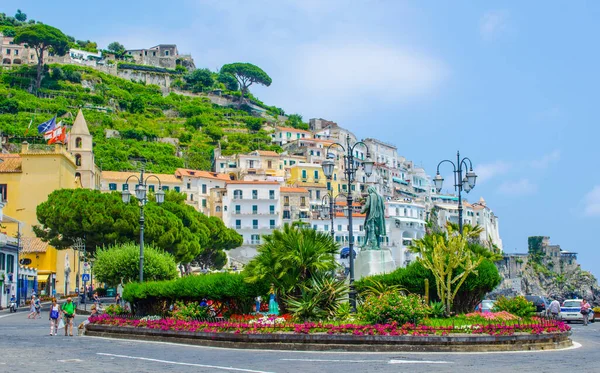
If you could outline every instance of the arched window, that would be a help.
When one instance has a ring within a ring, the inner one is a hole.
[[[81,179],[81,174],[78,172],[76,172],[75,175],[75,177]]]
[[[77,148],[81,148],[82,146],[82,139],[79,137],[77,137],[75,141],[75,147]]]
[[[241,190],[237,189],[239,190],[234,190],[234,199],[241,199],[243,198],[243,194],[242,190]]]
[[[81,156],[80,154],[76,154],[75,156],[75,160],[76,166],[81,166]]]
[[[220,206],[216,206],[215,211],[217,212],[221,212],[221,207]]]

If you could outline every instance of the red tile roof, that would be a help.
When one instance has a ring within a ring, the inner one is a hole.
[[[0,154],[0,173],[20,173],[22,170],[22,160],[20,154],[15,154],[9,153],[11,154]]]
[[[180,177],[185,176],[203,178],[215,179],[223,181],[231,181],[231,177],[227,174],[198,170],[179,168],[175,171],[175,175]]]
[[[308,190],[305,188],[286,187],[285,187],[281,187],[280,190],[281,193],[308,193]]]
[[[275,181],[255,181],[247,180],[249,181],[239,180],[231,180],[226,182],[228,183],[226,184],[250,184],[248,185],[257,184],[277,185],[279,185],[279,183]]]

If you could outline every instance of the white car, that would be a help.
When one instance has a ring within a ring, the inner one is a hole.
[[[559,319],[568,322],[574,321],[578,321],[583,322],[583,316],[580,312],[582,299],[572,299],[570,300],[565,300],[562,305],[560,310]],[[590,309],[589,317],[588,319],[590,323],[594,323],[594,314],[591,308]]]

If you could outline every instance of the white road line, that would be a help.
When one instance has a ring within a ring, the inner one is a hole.
[[[185,344],[179,343],[159,341],[140,340],[123,338],[116,338],[89,336],[82,336],[82,338],[86,338],[106,340],[113,342],[120,341],[130,343],[140,343],[166,345],[199,349],[209,349],[226,350],[251,353],[258,352],[269,352],[299,354],[317,354],[334,355],[357,354],[356,351],[313,351],[307,350],[303,351],[297,350],[284,350],[262,349],[240,349],[225,347],[203,346]],[[401,351],[371,352],[357,352],[362,355],[396,355],[400,354],[409,355],[471,355],[496,354],[507,354],[524,353],[528,354],[545,353],[558,353],[580,348],[582,346],[580,343],[573,341],[573,346],[562,349],[539,350],[527,351],[498,351],[476,352],[419,352]]]
[[[451,364],[454,362],[441,361],[421,360],[396,360],[394,359],[389,361],[389,364]]]
[[[177,365],[199,367],[217,369],[231,371],[245,372],[252,373],[273,373],[264,371],[254,370],[239,368],[219,366],[201,364],[180,362],[164,360],[148,358],[123,355],[104,353],[97,353],[97,355],[105,356],[122,358],[138,360],[168,364]]]
[[[56,361],[66,363],[77,362],[83,362],[83,360],[79,359],[67,359],[63,360],[58,360]]]
[[[287,359],[283,358],[285,359],[278,359],[281,361],[290,361],[311,362],[328,362],[341,363],[339,362],[346,363],[384,363],[388,361],[386,360],[357,360],[335,359],[299,359],[301,358],[296,359],[292,358]]]

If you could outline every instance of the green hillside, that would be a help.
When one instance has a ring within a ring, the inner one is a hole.
[[[3,70],[0,75],[0,132],[16,136],[10,141],[21,142],[30,120],[34,118],[29,135],[37,135],[36,125],[58,114],[66,125],[71,123],[78,108],[82,108],[94,138],[96,159],[103,170],[124,170],[135,169],[137,161],[144,160],[149,171],[171,173],[178,167],[210,169],[212,150],[220,140],[224,155],[258,149],[281,151],[278,146],[271,145],[270,137],[260,126],[267,121],[275,121],[274,117],[263,118],[250,115],[248,105],[241,106],[249,111],[215,105],[207,97],[193,97],[171,93],[164,98],[159,87],[129,81],[88,68],[72,65],[46,65],[46,71],[38,97],[27,92],[35,78],[35,66],[26,66]],[[158,138],[177,138],[180,143],[180,149],[170,144],[158,142]],[[262,106],[274,115],[281,113],[280,109],[267,107],[251,96],[252,102]],[[105,138],[106,129],[119,130],[120,138]],[[185,79],[177,79],[176,84],[185,86]],[[176,156],[179,149],[181,157]]]

